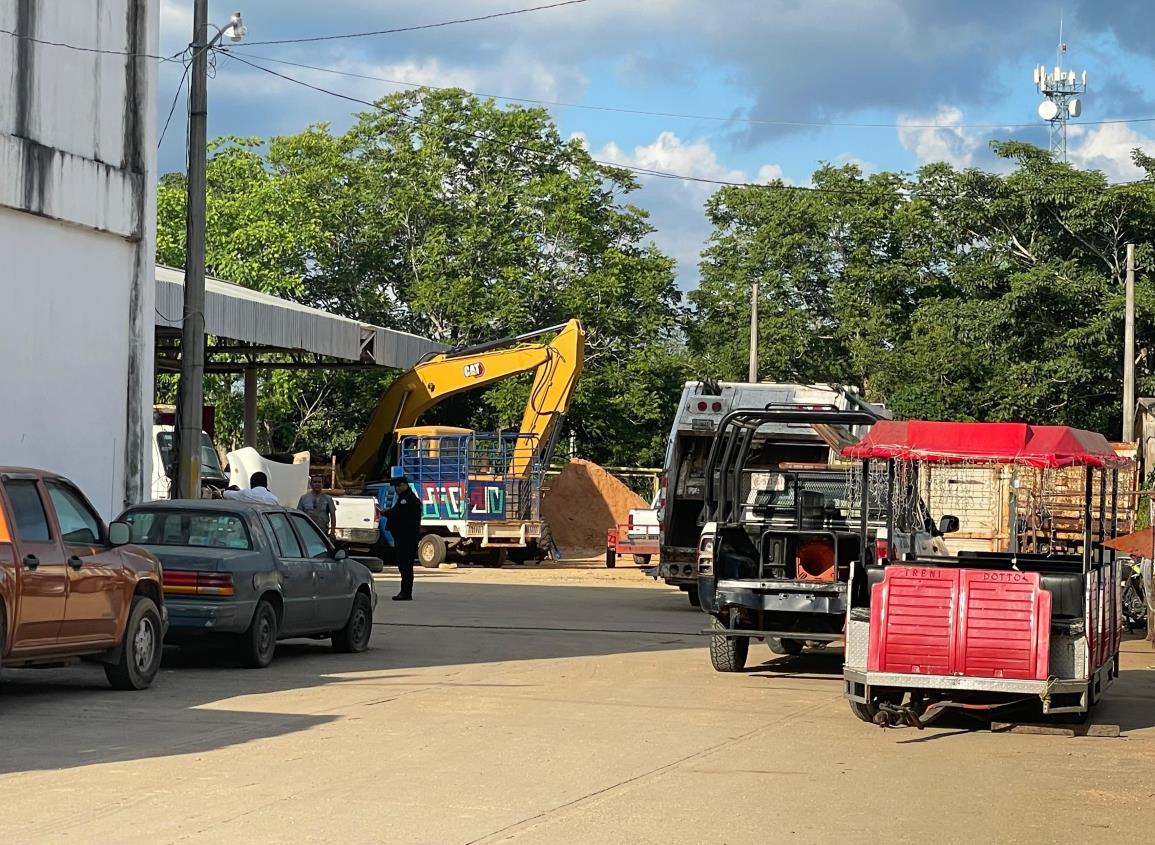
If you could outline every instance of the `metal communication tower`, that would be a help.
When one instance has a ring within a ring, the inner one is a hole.
[[[1045,98],[1038,108],[1039,117],[1050,123],[1050,148],[1053,155],[1061,155],[1063,161],[1067,161],[1067,123],[1069,119],[1079,117],[1082,112],[1082,102],[1080,98],[1087,91],[1087,74],[1085,70],[1078,76],[1074,70],[1065,70],[1061,62],[1069,47],[1062,39],[1062,23],[1060,23],[1060,37],[1055,68],[1049,69],[1041,64],[1034,69],[1034,81],[1039,91]]]

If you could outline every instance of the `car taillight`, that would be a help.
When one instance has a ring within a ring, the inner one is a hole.
[[[226,573],[173,570],[165,570],[162,577],[164,593],[178,595],[200,595],[233,596],[235,592],[231,574]]]
[[[706,412],[708,408],[708,404],[704,401],[699,401],[696,407],[699,412]]]
[[[627,525],[628,529],[632,531],[634,527],[634,513],[629,513],[628,516],[628,520]]]
[[[722,403],[716,401],[712,403],[712,410],[715,412],[721,412],[722,408]]]
[[[876,565],[881,564],[882,561],[888,559],[888,544],[886,539],[876,539],[875,544],[875,561]]]

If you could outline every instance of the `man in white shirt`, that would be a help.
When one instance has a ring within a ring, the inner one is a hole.
[[[268,488],[268,482],[266,474],[262,472],[254,472],[250,478],[250,489],[242,490],[231,488],[223,491],[222,496],[227,499],[276,505],[280,504],[278,499]]]

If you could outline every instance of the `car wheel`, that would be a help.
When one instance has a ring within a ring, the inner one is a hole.
[[[121,646],[118,661],[105,665],[106,676],[112,688],[120,690],[143,690],[150,686],[159,669],[162,655],[162,627],[160,614],[155,603],[149,597],[137,595],[133,599]]]
[[[427,534],[420,540],[418,548],[418,559],[424,568],[437,568],[447,560],[447,547],[443,538],[434,534]]]
[[[727,636],[723,633],[710,635],[710,657],[713,668],[719,672],[737,673],[744,670],[748,656],[749,644],[749,638]],[[727,628],[718,620],[712,617],[711,628],[724,633]]]
[[[248,630],[242,636],[242,662],[248,668],[266,668],[272,661],[276,650],[278,626],[276,611],[267,600],[262,599],[258,603],[253,619]]]
[[[633,561],[635,565],[644,567],[650,565],[652,556],[649,554],[633,554]]]
[[[616,568],[616,550],[611,548],[607,548],[605,559],[605,564],[607,568]]]
[[[357,653],[364,652],[368,647],[372,632],[373,616],[372,603],[368,595],[363,592],[359,592],[355,595],[349,618],[341,631],[334,633],[332,640],[335,650],[345,653]]]
[[[694,608],[701,608],[701,601],[697,585],[693,585],[687,588],[687,593],[690,606]]]

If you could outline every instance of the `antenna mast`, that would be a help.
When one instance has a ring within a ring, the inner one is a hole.
[[[1067,123],[1070,118],[1078,118],[1082,112],[1082,102],[1080,98],[1087,91],[1087,75],[1085,70],[1078,76],[1075,71],[1063,69],[1063,59],[1069,48],[1063,40],[1063,19],[1061,15],[1055,68],[1049,69],[1041,64],[1034,69],[1034,82],[1039,91],[1045,98],[1038,108],[1038,115],[1050,124],[1050,149],[1053,155],[1067,162]]]

